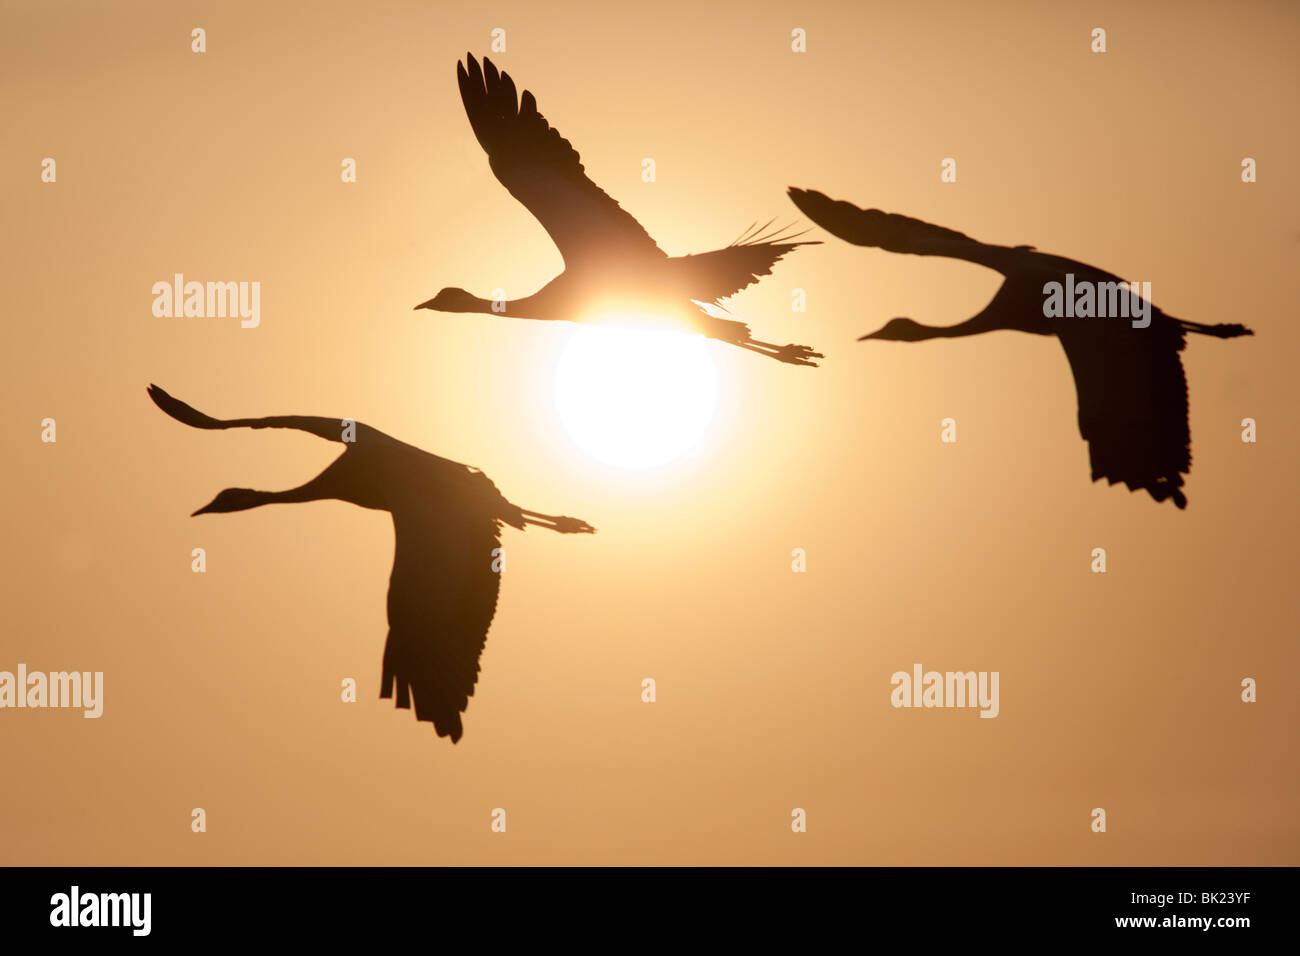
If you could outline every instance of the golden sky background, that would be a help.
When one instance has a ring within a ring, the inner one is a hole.
[[[1300,861],[1296,620],[1297,183],[1300,10],[1290,3],[1191,4],[699,3],[596,4],[0,4],[6,300],[2,668],[105,671],[105,713],[1,711],[0,862],[18,864],[1294,864]],[[544,230],[495,180],[465,118],[453,75],[458,57],[488,52],[492,28],[507,30],[507,52],[492,55],[581,154],[587,171],[673,255],[725,246],[756,219],[797,219],[788,184],[929,220],[995,243],[1029,243],[1146,282],[1164,311],[1196,322],[1246,322],[1257,336],[1233,341],[1189,337],[1192,455],[1187,511],[1090,480],[1067,359],[1053,340],[1009,333],[914,345],[854,341],[896,314],[951,325],[982,309],[1001,279],[973,265],[851,247],[823,234],[727,305],[763,339],[810,343],[828,356],[819,370],[792,368],[716,343],[722,404],[704,453],[658,470],[630,474],[599,464],[572,444],[551,407],[551,368],[576,326],[411,311],[444,285],[528,295],[563,266]],[[438,454],[482,467],[511,501],[596,524],[596,537],[504,531],[509,568],[459,745],[377,698],[393,540],[389,517],[333,501],[190,519],[223,486],[296,487],[339,452],[303,433],[190,430],[159,413],[143,391],[151,381],[216,417],[309,414],[355,418]],[[1001,714],[892,709],[889,676],[920,662],[928,669],[1000,671]],[[153,317],[151,286],[178,271],[193,279],[261,281],[261,323]],[[359,702],[339,702],[340,679],[357,678]],[[1092,548],[1107,548],[1109,573],[1089,572]],[[1241,678],[1259,681],[1259,703],[1240,702]],[[357,158],[358,183],[340,183],[341,158]],[[958,420],[958,443],[939,443],[942,418]],[[1088,51],[1094,26],[1108,30],[1108,53]],[[958,183],[939,182],[942,158],[957,159]],[[207,53],[190,53],[191,28],[207,29]],[[656,678],[658,703],[640,702],[641,678]],[[807,809],[808,833],[791,833],[791,808]],[[1091,808],[1106,808],[1108,833],[1090,832]],[[1244,156],[1258,160],[1258,183],[1239,181]],[[1242,418],[1258,420],[1258,444],[1240,441]],[[507,833],[490,832],[491,808],[507,809]],[[57,444],[40,442],[42,418],[57,419]],[[190,572],[193,547],[207,549],[207,574]],[[807,30],[808,53],[790,52],[792,28]],[[191,808],[207,810],[207,833],[190,832]],[[44,156],[57,159],[57,183],[39,181]],[[790,572],[794,547],[807,550],[808,573]],[[808,312],[790,311],[793,288],[807,290]],[[642,158],[656,159],[657,182],[641,182]]]

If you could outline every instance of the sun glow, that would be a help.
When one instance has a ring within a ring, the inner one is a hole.
[[[576,444],[599,461],[621,468],[642,469],[662,465],[682,457],[696,447],[709,428],[717,408],[719,393],[718,372],[704,338],[676,331],[597,325],[583,327],[574,335],[559,358],[555,373],[555,401],[558,415]]]

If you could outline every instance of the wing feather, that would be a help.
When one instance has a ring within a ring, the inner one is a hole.
[[[659,259],[667,257],[635,218],[587,177],[577,151],[540,115],[534,96],[526,89],[520,98],[509,74],[501,71],[485,56],[482,69],[473,55],[467,55],[467,64],[458,64],[458,81],[465,109],[474,133],[488,155],[491,169],[503,186],[530,211],[551,236],[569,268],[580,267],[614,257],[642,257]]]
[[[394,512],[396,547],[388,598],[389,633],[384,651],[381,698],[395,697],[398,708],[414,707],[418,721],[432,721],[438,734],[457,742],[463,734],[461,717],[478,680],[479,662],[498,601],[500,574],[492,569],[493,550],[500,545],[500,523],[487,511],[467,508],[463,511]]]
[[[913,252],[918,243],[940,241],[976,243],[972,238],[960,232],[895,213],[886,213],[877,209],[863,209],[847,201],[835,200],[818,191],[789,187],[788,194],[796,206],[811,220],[824,230],[848,242],[858,245],[875,247],[894,252]]]
[[[1057,331],[1077,384],[1079,432],[1089,445],[1093,481],[1105,478],[1112,484],[1122,482],[1132,490],[1146,489],[1158,502],[1171,498],[1180,509],[1186,507],[1186,498],[1181,489],[1191,464],[1187,383],[1180,356],[1186,337],[1178,322],[1153,309],[1152,322],[1147,328],[1133,328],[1126,320],[1077,318],[1059,321]]]

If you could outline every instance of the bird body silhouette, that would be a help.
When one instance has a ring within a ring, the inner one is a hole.
[[[860,340],[916,341],[967,336],[999,329],[1056,336],[1063,347],[1076,383],[1079,430],[1089,445],[1093,481],[1123,482],[1132,491],[1144,489],[1157,501],[1172,500],[1180,510],[1188,503],[1182,488],[1191,463],[1186,379],[1180,357],[1188,332],[1227,339],[1254,333],[1240,324],[1205,325],[1169,316],[1147,301],[1150,324],[1139,328],[1126,319],[1048,316],[1043,303],[1050,284],[1099,287],[1124,282],[1113,274],[1079,261],[1039,252],[1031,246],[1000,246],[979,242],[962,233],[905,216],[864,209],[818,192],[790,187],[789,194],[796,206],[815,223],[845,241],[895,252],[963,259],[999,271],[1006,279],[988,305],[970,320],[945,328],[926,326],[907,318],[896,318]]]
[[[645,323],[687,330],[795,365],[813,365],[820,354],[803,345],[779,345],[755,340],[744,323],[710,314],[705,306],[723,310],[720,302],[770,274],[775,263],[795,248],[808,244],[766,229],[772,224],[751,228],[728,247],[700,254],[669,258],[635,219],[586,175],[577,151],[539,114],[534,96],[526,89],[520,97],[511,78],[485,57],[482,66],[469,54],[457,70],[460,92],[473,132],[488,155],[490,168],[503,186],[530,211],[550,235],[564,259],[565,271],[533,295],[502,302],[483,298],[451,286],[415,308],[449,312],[498,314],[518,318],[588,322],[609,314],[624,323],[633,314]]]
[[[528,511],[508,501],[481,471],[410,446],[362,423],[311,416],[282,416],[221,420],[209,417],[151,384],[147,394],[167,415],[195,428],[291,428],[333,441],[343,441],[347,424],[355,428],[342,455],[317,476],[298,488],[277,492],[229,487],[193,515],[235,512],[269,504],[338,499],[366,508],[391,512],[395,531],[395,554],[387,601],[389,630],[383,657],[381,699],[396,696],[397,708],[410,708],[413,696],[417,720],[433,722],[438,735],[458,741],[463,733],[461,717],[478,679],[479,661],[497,602],[501,576],[492,566],[503,522],[521,531],[533,524],[562,533],[593,533],[595,529],[579,519]]]

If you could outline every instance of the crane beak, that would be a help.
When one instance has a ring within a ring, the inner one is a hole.
[[[414,310],[425,309],[432,309],[433,305],[434,299],[430,299],[414,307]]]

